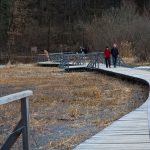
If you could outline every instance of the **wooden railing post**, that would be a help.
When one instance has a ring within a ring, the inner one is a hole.
[[[2,97],[0,97],[0,105],[8,104],[8,103],[16,101],[21,101],[21,118],[17,125],[15,127],[11,134],[8,137],[0,149],[3,150],[10,150],[11,148],[17,140],[22,133],[23,149],[24,150],[30,150],[29,135],[29,106],[28,101],[29,101],[28,97],[34,94],[33,93],[32,91],[22,91],[24,92],[17,93]]]
[[[23,150],[30,150],[29,137],[29,110],[28,97],[24,97],[26,98],[21,99],[21,114],[24,127],[22,132],[23,146]]]

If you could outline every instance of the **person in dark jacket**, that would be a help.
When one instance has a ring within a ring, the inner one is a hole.
[[[107,48],[106,46],[105,52],[104,50],[104,54],[106,66],[106,68],[110,67],[109,68],[111,67],[110,58],[111,53],[108,46]]]
[[[114,67],[116,68],[118,55],[119,55],[119,50],[118,52],[117,46],[118,45],[114,44],[112,50],[111,48],[111,53]]]
[[[84,49],[81,45],[80,48],[79,52],[80,54],[84,54]]]

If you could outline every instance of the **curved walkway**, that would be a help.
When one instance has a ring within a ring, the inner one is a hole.
[[[150,146],[149,127],[150,105],[150,90],[149,92],[149,96],[146,102],[140,107],[134,111],[128,114],[116,121],[106,128],[91,138],[82,143],[75,148],[74,150],[150,150]],[[130,77],[134,79],[141,79],[145,82],[147,82],[150,86],[150,72],[139,70],[127,68],[120,67],[116,68],[112,68],[106,69],[104,65],[100,65],[100,69],[97,68],[96,70],[103,71],[107,73],[115,74],[123,76]]]

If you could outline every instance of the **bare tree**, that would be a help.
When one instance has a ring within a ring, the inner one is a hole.
[[[95,47],[99,49],[109,45],[111,46],[114,42],[118,44],[119,46],[123,48],[122,45],[130,44],[126,47],[129,47],[130,52],[130,56],[134,56],[139,58],[141,60],[145,60],[150,58],[149,52],[150,46],[149,42],[150,32],[150,21],[147,16],[140,15],[136,13],[136,7],[135,5],[131,5],[124,3],[120,9],[111,9],[103,12],[103,14],[101,18],[96,18],[94,19],[92,24],[87,24],[85,27],[87,31],[87,38],[88,36],[95,46]],[[121,53],[125,56],[128,55],[129,57],[129,53],[124,49],[120,49]]]
[[[12,15],[10,19],[8,34],[8,40],[7,44],[9,60],[10,62],[13,61],[15,53],[16,53],[17,46],[18,42],[22,36],[25,26],[26,9],[26,4],[25,0],[14,0],[13,2],[12,0],[12,5],[11,10],[10,10]]]

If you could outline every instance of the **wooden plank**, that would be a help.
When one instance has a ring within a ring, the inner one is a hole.
[[[84,144],[77,147],[76,150],[150,150],[149,147],[150,149],[150,143],[138,143],[134,144],[86,144],[86,145]]]
[[[135,110],[124,116],[118,120],[114,122],[109,126],[89,139],[82,143],[73,150],[124,150],[150,150],[149,125],[150,127],[150,118],[148,114],[150,114],[150,96],[145,103],[141,106]],[[149,83],[150,83],[150,73],[149,73],[145,71],[141,71],[133,69],[120,67],[107,69],[104,65],[100,65],[100,69],[107,70],[105,71],[113,72],[129,76],[143,79]]]
[[[33,92],[29,90],[28,90],[26,91],[25,91],[17,93],[2,97],[0,97],[0,105],[6,104],[14,101],[19,100],[23,98],[28,97],[34,94],[33,93]]]
[[[53,65],[54,64],[59,65],[61,63],[57,62],[47,61],[43,62],[39,62],[36,64],[41,65]]]

